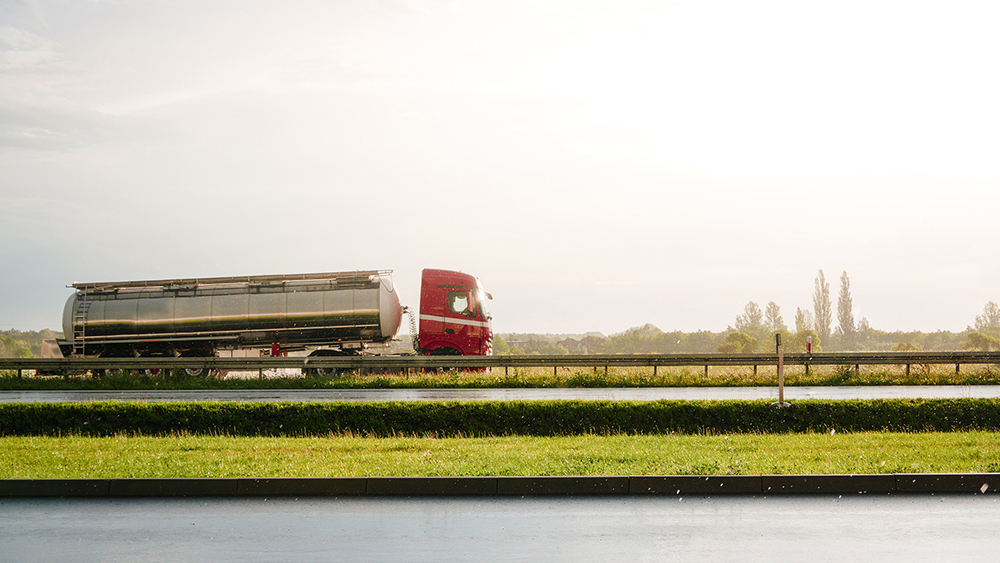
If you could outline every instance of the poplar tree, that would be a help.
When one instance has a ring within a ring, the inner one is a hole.
[[[822,270],[819,270],[818,275],[815,281],[815,291],[813,296],[814,312],[814,328],[822,342],[828,342],[830,337],[832,320],[831,303],[829,293],[829,283],[826,281]]]
[[[995,338],[1000,337],[1000,307],[996,302],[990,301],[985,305],[983,315],[977,315],[975,321],[975,329],[979,332],[986,334]]]
[[[806,309],[805,310],[797,307],[795,318],[795,331],[797,332],[812,331],[814,327],[814,321],[812,313]]]
[[[745,307],[743,315],[736,316],[736,330],[743,333],[751,336],[758,340],[762,339],[766,334],[767,328],[764,323],[764,315],[757,303],[751,301]]]
[[[840,292],[838,298],[838,335],[841,340],[841,347],[847,349],[853,347],[855,343],[856,330],[853,318],[852,303],[852,298],[850,292],[850,283],[846,271],[843,271],[840,280]]]
[[[787,330],[787,328],[780,313],[780,308],[774,301],[770,301],[765,310],[765,322],[767,327],[771,333]]]

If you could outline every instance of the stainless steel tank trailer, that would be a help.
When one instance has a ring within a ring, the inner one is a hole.
[[[64,338],[55,342],[62,357],[213,357],[225,351],[307,352],[311,355],[347,355],[364,353],[371,345],[388,342],[396,336],[407,308],[402,307],[392,280],[391,269],[347,272],[85,283],[73,283],[75,293],[67,300],[63,313]],[[490,355],[492,351],[491,319],[485,304],[491,297],[473,275],[447,270],[424,269],[422,275],[418,333],[413,346],[416,353],[427,355]],[[417,327],[411,313],[411,332]]]

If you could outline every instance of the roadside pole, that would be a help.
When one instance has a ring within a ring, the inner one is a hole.
[[[807,354],[811,357],[812,351],[812,336],[807,336],[806,346],[806,350]],[[805,375],[808,376],[810,371],[809,361],[805,362]]]
[[[775,342],[777,357],[778,398],[778,402],[772,403],[780,408],[790,407],[790,403],[784,402],[784,389],[783,350],[780,333],[775,333]]]

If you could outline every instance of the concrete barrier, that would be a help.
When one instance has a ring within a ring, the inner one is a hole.
[[[362,495],[366,494],[367,478],[361,477],[349,478],[239,478],[237,484],[237,496],[335,496]]]
[[[890,493],[895,491],[895,475],[874,474],[872,475],[774,475],[762,476],[762,482],[763,492],[767,494],[845,494]]]
[[[607,494],[627,494],[629,490],[629,477],[621,476],[538,476],[534,477],[499,477],[497,484],[497,495],[584,495]]]
[[[676,495],[705,494],[762,494],[762,483],[761,476],[634,476],[629,478],[629,493],[634,494],[672,494]]]
[[[156,497],[239,496],[411,496],[495,495],[518,496],[569,495],[691,495],[753,494],[761,495],[811,494],[942,493],[991,494],[1000,491],[1000,473],[976,474],[800,475],[698,476],[578,476],[364,477],[320,478],[222,478],[64,479],[0,479],[0,497]]]
[[[1000,492],[1000,473],[985,473],[981,474],[895,474],[895,488],[897,492],[925,493],[929,492],[940,493],[974,493],[991,494]]]
[[[183,496],[233,496],[237,494],[237,478],[139,478],[137,479],[112,479],[110,483],[109,497],[160,497]]]
[[[367,490],[366,494],[376,496],[423,496],[428,495],[437,496],[466,495],[497,495],[497,477],[368,477],[367,482]]]
[[[110,479],[83,479],[0,479],[0,497],[104,497],[109,495]]]

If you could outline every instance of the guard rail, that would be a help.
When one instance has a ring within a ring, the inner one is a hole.
[[[0,358],[0,370],[39,370],[52,373],[126,369],[199,369],[203,368],[234,371],[285,368],[335,368],[339,370],[384,370],[449,368],[462,369],[474,368],[569,367],[609,368],[614,367],[751,366],[778,365],[778,354],[622,354],[618,355],[534,355],[512,356],[358,356],[333,357],[329,356],[305,357],[301,356],[242,358],[204,357],[116,358]],[[851,366],[872,365],[954,364],[957,371],[961,365],[1000,365],[1000,352],[880,352],[783,354],[784,365],[847,365]]]

